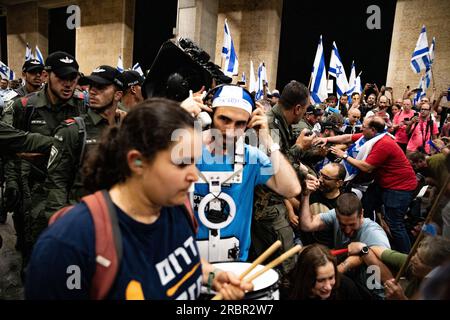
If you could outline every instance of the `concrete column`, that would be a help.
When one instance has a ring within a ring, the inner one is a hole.
[[[134,18],[135,0],[100,0],[96,1],[84,0],[79,0],[79,4],[81,11],[81,28],[77,29],[76,34],[76,57],[80,67],[80,71],[88,74],[99,65],[105,64],[113,66],[117,66],[118,56],[121,55],[124,63],[124,68],[128,68],[132,67],[133,48],[134,36]]]
[[[211,56],[214,61],[216,43],[216,33],[218,9],[219,5],[219,0],[179,0],[178,5],[178,36],[189,38],[191,39]]]
[[[431,45],[432,37],[436,37],[435,61],[433,65],[435,84],[432,82],[427,94],[431,97],[433,85],[437,90],[437,95],[443,90],[447,90],[450,84],[450,13],[447,0],[398,0],[397,2],[389,62],[387,81],[387,85],[393,87],[395,92],[395,96],[398,97],[403,93],[408,84],[411,88],[416,88],[419,83],[420,75],[413,72],[410,66],[410,60],[420,33],[422,25],[426,26],[429,45]]]
[[[244,71],[249,81],[250,63],[252,59],[255,69],[255,73],[260,62],[264,61],[266,65],[269,84],[269,89],[273,90],[276,86],[279,49],[283,0],[263,0],[257,1],[235,0],[221,0],[219,3],[219,15],[217,25],[217,36],[215,60],[216,64],[221,65],[221,50],[223,42],[224,29],[224,20],[227,19],[239,61],[239,76],[234,78],[239,78]]]
[[[16,77],[21,77],[21,69],[25,58],[26,44],[28,43],[33,50],[37,44],[45,58],[48,52],[48,13],[47,9],[39,7],[37,1],[33,1],[14,5],[7,6],[7,36],[8,58],[8,65],[16,73]]]

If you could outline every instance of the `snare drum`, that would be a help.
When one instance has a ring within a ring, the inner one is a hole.
[[[268,270],[253,281],[254,290],[246,294],[244,298],[246,300],[279,300],[280,298],[279,290],[278,285],[279,276],[277,272],[271,269]],[[227,262],[223,263],[214,263],[213,265],[217,268],[221,270],[233,272],[238,278],[245,270],[247,270],[251,263],[237,262]],[[261,265],[257,265],[252,271],[252,272],[245,277],[244,280],[265,267]]]

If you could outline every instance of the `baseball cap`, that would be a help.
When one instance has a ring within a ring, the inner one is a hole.
[[[270,98],[273,97],[280,98],[280,94],[278,90],[274,89],[276,90],[273,90],[271,94],[268,94],[269,99]]]
[[[138,85],[142,86],[145,80],[145,78],[139,74],[139,72],[133,70],[129,70],[124,72],[121,74],[121,79],[123,83],[123,86],[125,89],[130,87],[134,85]]]
[[[249,92],[243,88],[235,85],[224,85],[219,87],[215,93],[212,100],[212,108],[221,107],[233,107],[241,109],[246,111],[251,114],[255,106],[254,100]]]
[[[65,52],[61,51],[58,51],[53,53],[48,56],[45,62],[45,70],[48,71],[54,72],[58,77],[62,77],[67,76],[71,74],[79,72],[79,66],[77,62],[73,56]]]
[[[79,81],[80,85],[92,84],[93,83],[103,85],[109,85],[114,84],[118,86],[121,90],[124,86],[123,80],[121,78],[121,74],[116,68],[106,65],[101,65],[92,71],[91,75],[82,77]]]
[[[323,115],[324,112],[323,111],[320,107],[315,107],[314,105],[310,105],[307,107],[306,114],[312,114],[316,116]]]
[[[22,71],[25,72],[40,71],[44,70],[44,66],[39,60],[35,59],[32,59],[28,60],[23,64]]]

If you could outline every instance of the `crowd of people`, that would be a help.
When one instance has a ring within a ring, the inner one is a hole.
[[[144,99],[145,77],[133,70],[120,72],[112,66],[100,65],[88,76],[80,74],[76,58],[59,50],[49,55],[44,63],[31,59],[23,64],[23,84],[17,88],[2,79],[0,90],[1,121],[0,125],[2,201],[0,223],[4,223],[11,211],[17,236],[16,247],[23,259],[21,272],[26,299],[199,299],[205,290],[218,292],[226,299],[241,299],[255,287],[235,274],[216,267],[217,262],[252,262],[279,239],[282,244],[273,258],[300,244],[301,252],[285,260],[277,268],[280,299],[449,299],[448,272],[450,264],[450,245],[449,120],[447,92],[416,98],[416,92],[407,90],[395,98],[392,88],[367,83],[362,92],[338,97],[331,95],[321,104],[311,104],[309,88],[295,79],[257,102],[244,83],[219,85],[208,91],[191,92],[182,102],[159,97]],[[200,130],[196,124],[205,112],[211,117],[209,123]],[[404,264],[408,264],[402,284],[394,278]],[[174,133],[181,130],[184,134],[176,141]],[[412,246],[418,238],[420,242],[417,251]]]

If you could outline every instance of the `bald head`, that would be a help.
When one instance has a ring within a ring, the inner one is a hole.
[[[351,108],[349,111],[348,116],[349,121],[351,125],[352,125],[356,124],[359,119],[360,119],[361,115],[361,113],[359,109],[355,108]]]
[[[371,127],[376,130],[376,132],[380,133],[384,132],[385,128],[385,123],[384,119],[378,116],[374,116],[374,117],[369,118],[369,124],[368,122],[369,127]]]

